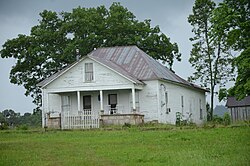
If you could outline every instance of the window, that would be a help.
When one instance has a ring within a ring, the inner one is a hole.
[[[165,100],[167,106],[168,103],[168,92],[165,92]]]
[[[62,105],[62,111],[70,111],[70,96],[63,96],[61,97]]]
[[[169,114],[170,110],[170,108],[168,108],[168,92],[166,90],[165,94],[165,98],[166,108],[166,114]]]
[[[184,106],[184,98],[185,97],[181,96],[181,104],[182,110],[182,114],[183,116]]]
[[[181,96],[181,106],[183,109],[184,105],[184,98],[185,97]]]
[[[93,76],[93,63],[85,63],[85,82],[89,82],[93,81],[94,77]]]
[[[202,108],[201,99],[199,99],[200,112],[200,119],[203,119],[203,113]]]

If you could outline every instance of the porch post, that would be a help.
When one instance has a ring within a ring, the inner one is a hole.
[[[103,105],[103,92],[104,91],[100,90],[100,110],[102,114],[104,112]]]
[[[133,113],[137,112],[136,111],[136,107],[135,100],[135,89],[136,88],[132,87],[132,99]]]
[[[79,112],[80,110],[80,91],[77,91],[77,106]]]

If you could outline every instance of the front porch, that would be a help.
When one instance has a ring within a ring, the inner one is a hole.
[[[44,125],[50,128],[73,129],[82,129],[99,128],[100,124],[103,125],[121,125],[126,123],[135,124],[143,123],[144,119],[144,115],[140,115],[139,94],[139,90],[132,88],[131,90],[127,89],[110,90],[88,91],[84,91],[48,93],[47,98],[48,106],[47,110],[44,106],[45,118]]]
[[[78,115],[62,114],[64,113],[60,114],[59,113],[57,117],[52,117],[50,113],[46,115],[47,123],[46,127],[50,128],[59,129],[86,129],[99,128],[101,124],[101,126],[118,125],[122,125],[127,124],[136,125],[143,124],[144,122],[144,115],[134,113],[130,114],[113,114],[93,115],[89,111],[86,112]]]

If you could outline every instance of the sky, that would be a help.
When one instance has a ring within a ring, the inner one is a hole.
[[[2,49],[2,45],[9,39],[16,38],[20,34],[30,35],[31,26],[32,27],[39,24],[38,20],[40,19],[39,13],[46,9],[49,10],[59,12],[65,11],[70,12],[75,8],[79,6],[84,7],[96,7],[104,4],[108,9],[113,2],[120,2],[122,6],[127,7],[136,17],[140,21],[147,19],[151,19],[151,25],[154,26],[158,25],[163,33],[170,37],[171,42],[176,42],[182,55],[182,61],[180,62],[175,61],[173,68],[177,75],[181,76],[182,78],[187,79],[194,71],[188,61],[192,47],[192,43],[188,39],[193,36],[191,24],[190,26],[187,20],[188,15],[192,13],[192,8],[195,0],[121,0],[117,1],[107,0],[35,0],[0,0],[0,49]],[[36,107],[32,102],[32,98],[24,96],[25,90],[22,86],[18,86],[10,83],[9,78],[9,74],[12,66],[15,65],[15,59],[4,59],[0,58],[0,78],[1,82],[0,91],[0,111],[7,109],[12,109],[16,112],[23,114],[26,112],[32,113],[34,108]],[[218,103],[216,98],[215,104],[225,104],[223,103]]]

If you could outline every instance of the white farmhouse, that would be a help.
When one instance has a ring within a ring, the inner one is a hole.
[[[199,124],[206,120],[205,99],[205,94],[206,90],[200,87],[186,81],[159,63],[137,47],[135,46],[122,46],[120,47],[98,48],[74,63],[43,81],[38,84],[42,90],[43,127],[56,127],[64,129],[73,128],[86,128],[99,127],[99,122],[106,124],[122,124],[126,123],[135,124],[152,121],[157,121],[160,123],[175,124],[176,120],[176,114],[180,113],[186,120]]]

